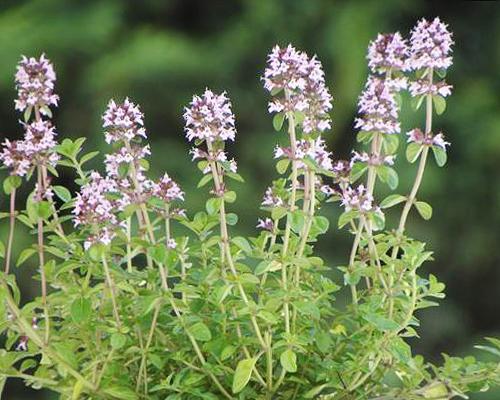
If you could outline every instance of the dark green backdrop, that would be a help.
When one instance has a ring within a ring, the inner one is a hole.
[[[107,1],[97,0],[1,0],[0,7],[0,136],[17,137],[22,134],[13,107],[15,66],[21,54],[38,56],[43,51],[53,61],[58,75],[57,90],[61,97],[60,108],[54,113],[58,130],[63,137],[88,137],[87,147],[106,151],[99,119],[108,99],[129,96],[141,105],[153,150],[152,165],[155,176],[167,171],[180,182],[186,193],[188,211],[202,206],[205,194],[194,189],[199,175],[191,164],[182,130],[182,109],[193,93],[200,93],[207,85],[217,91],[228,90],[237,118],[238,137],[232,149],[247,183],[238,186],[239,200],[234,207],[240,216],[239,230],[244,233],[253,232],[262,193],[273,176],[272,148],[278,139],[266,110],[267,97],[258,78],[264,69],[266,54],[273,45],[292,43],[311,54],[316,53],[324,64],[328,84],[334,96],[334,131],[325,138],[336,157],[347,157],[354,143],[353,121],[357,98],[367,74],[365,56],[367,43],[378,33],[397,30],[406,35],[418,18],[439,16],[449,24],[455,39],[454,65],[449,72],[448,81],[455,86],[446,114],[435,122],[452,143],[446,168],[429,167],[420,196],[434,205],[434,216],[429,223],[412,217],[410,230],[417,238],[429,241],[436,254],[428,269],[447,283],[448,296],[439,308],[431,309],[422,314],[421,340],[415,348],[435,361],[443,351],[464,354],[485,335],[497,335],[500,331],[500,113],[500,79],[500,4],[496,2],[355,1],[299,0],[194,1],[180,0]],[[332,266],[345,262],[349,237],[333,231],[323,238],[320,251]],[[29,277],[34,267],[27,265],[16,271],[27,296],[36,295],[36,288]],[[400,193],[406,193],[414,170],[400,157]],[[34,395],[11,383],[6,399],[32,399]],[[403,128],[407,130],[422,123],[422,117],[404,109]],[[322,212],[334,221],[338,215],[338,210],[327,206]],[[474,399],[499,399],[498,393],[477,395]],[[1,220],[0,235],[5,240],[7,223]],[[18,236],[17,250],[29,239]],[[6,210],[6,198],[1,193],[0,208]],[[69,185],[72,177],[63,174],[62,179]]]

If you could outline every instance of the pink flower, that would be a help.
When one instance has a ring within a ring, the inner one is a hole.
[[[2,150],[0,153],[0,161],[7,167],[11,169],[11,175],[25,176],[31,166],[31,160],[30,156],[26,154],[24,143],[23,141],[12,141],[12,142],[7,139],[5,139]]]
[[[160,198],[167,203],[177,200],[184,201],[184,194],[176,182],[171,179],[166,172],[157,184],[155,184],[153,191],[154,195]]]
[[[425,68],[429,68],[448,69],[452,64],[452,59],[450,55],[452,50],[451,47],[453,44],[452,35],[448,30],[446,25],[437,17],[432,21],[427,21],[425,18],[420,20],[411,32],[409,65],[410,69],[415,70]]]
[[[445,141],[443,133],[438,133],[436,136],[431,133],[425,134],[421,129],[415,128],[407,133],[408,140],[406,141],[416,143],[422,145],[426,145],[430,146],[434,145],[443,148],[441,149],[446,149],[446,146],[450,145],[450,143]]]
[[[283,207],[285,204],[284,200],[278,195],[274,192],[273,188],[270,187],[266,189],[266,191],[263,200],[261,204],[264,207],[272,207],[270,208],[279,207]]]
[[[114,100],[110,100],[107,109],[102,117],[103,121],[103,127],[106,129],[105,134],[105,139],[107,143],[122,141],[130,142],[134,138],[139,137],[146,138],[146,133],[143,121],[144,117],[138,106],[126,98],[122,104],[116,104]]]
[[[406,61],[409,53],[407,44],[398,31],[397,33],[378,34],[377,38],[369,44],[367,57],[369,68],[375,73],[384,73],[393,70],[399,70],[403,71],[407,69]]]
[[[354,210],[365,211],[371,211],[373,208],[373,196],[368,193],[364,185],[360,185],[356,188],[348,187],[342,192],[342,197],[341,204],[344,206],[346,211]]]
[[[235,119],[231,107],[231,103],[225,92],[218,95],[207,88],[202,96],[194,96],[189,107],[185,107],[184,117],[186,125],[185,130],[186,136],[190,142],[196,139],[204,140],[209,139],[213,141],[221,140],[224,141],[229,140],[234,141],[236,132],[235,125]]]
[[[321,63],[316,57],[309,58],[306,53],[298,51],[289,44],[286,48],[274,47],[268,57],[268,64],[263,76],[264,88],[272,93],[284,91],[282,97],[275,97],[269,104],[269,113],[290,112],[300,112],[305,115],[301,125],[304,133],[321,132],[331,128],[331,121],[328,113],[332,107],[332,98],[325,84],[324,74]]]
[[[374,76],[369,76],[364,90],[359,99],[358,106],[358,111],[361,116],[355,120],[355,127],[367,132],[379,132],[389,134],[395,134],[400,132],[400,124],[398,120],[399,108],[397,104],[392,90],[385,80]]]
[[[264,220],[259,218],[258,221],[258,223],[256,227],[258,228],[272,232],[274,229],[274,224],[271,218],[265,218]]]
[[[52,65],[43,53],[39,59],[32,57],[28,58],[23,56],[17,67],[17,71],[15,76],[16,86],[18,93],[18,97],[15,101],[15,108],[21,112],[30,107],[38,107],[41,114],[48,115],[48,107],[52,105],[57,106],[58,102],[58,96],[53,93],[56,76]]]
[[[302,139],[296,142],[295,159],[300,161],[297,166],[300,169],[307,169],[306,164],[302,160],[309,158],[311,159],[321,168],[328,171],[332,170],[333,166],[331,154],[327,149],[324,140],[320,137],[312,142],[308,140]],[[291,160],[294,158],[290,147],[281,147],[277,146],[275,149],[275,158],[280,158],[285,157]]]
[[[452,86],[447,84],[443,81],[431,84],[428,80],[420,79],[411,83],[410,84],[409,90],[412,97],[415,97],[428,94],[435,95],[439,95],[443,97],[448,97],[451,93]]]

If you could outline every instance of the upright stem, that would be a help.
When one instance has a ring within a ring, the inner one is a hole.
[[[116,295],[114,282],[110,273],[107,261],[105,256],[103,254],[102,258],[102,262],[105,273],[107,284],[110,291],[110,295],[112,303],[114,317],[118,327],[120,328],[121,326],[121,322],[118,310],[116,299]]]
[[[37,225],[38,251],[39,265],[41,277],[41,289],[42,305],[44,314],[45,326],[45,335],[44,337],[45,343],[48,343],[50,334],[50,322],[48,310],[47,299],[47,284],[45,270],[44,248],[43,227],[43,219],[38,216]],[[34,195],[41,198],[36,199],[36,201],[42,201],[42,194],[44,193],[41,168],[39,165],[37,168],[37,183],[38,191],[42,192]]]
[[[15,210],[16,188],[12,188],[10,195],[10,201],[9,224],[9,233],[6,252],[5,263],[5,274],[8,274],[10,270],[10,266],[12,250],[13,240],[15,228],[15,216],[16,218]]]

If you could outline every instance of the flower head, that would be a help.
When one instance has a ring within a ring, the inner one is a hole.
[[[355,120],[355,127],[367,132],[379,132],[389,134],[395,134],[400,132],[400,124],[398,120],[399,109],[391,86],[383,79],[373,76],[369,76],[364,90],[359,99],[358,106],[360,117]]]
[[[399,32],[396,33],[378,34],[377,38],[369,44],[367,57],[369,67],[373,73],[384,73],[390,70],[399,70],[403,71],[407,69],[406,62],[408,54],[408,47],[406,41],[401,36]]]
[[[207,88],[202,96],[195,95],[192,100],[189,107],[185,107],[184,117],[186,125],[185,128],[186,135],[189,141],[196,139],[204,140],[209,139],[213,141],[221,140],[224,141],[229,140],[234,141],[236,132],[235,125],[235,118],[231,108],[231,103],[225,92],[218,95]]]
[[[365,163],[369,165],[376,166],[382,165],[384,164],[392,166],[394,163],[395,155],[385,155],[381,154],[377,155],[373,153],[369,154],[367,152],[363,152],[359,153],[353,150],[353,155],[350,161],[352,167],[357,162]]]
[[[10,141],[6,138],[2,145],[3,147],[0,153],[0,161],[7,167],[11,170],[11,175],[16,175],[21,177],[25,175],[28,171],[31,166],[31,158],[26,153],[25,149],[24,142],[19,140],[17,141]]]
[[[373,208],[373,196],[365,189],[364,185],[360,185],[356,188],[348,187],[342,192],[342,198],[341,203],[345,208],[346,211],[354,210],[365,211],[371,211]]]
[[[256,227],[264,230],[271,231],[271,233],[274,229],[274,224],[272,220],[273,219],[268,218],[262,219],[259,218]]]
[[[317,131],[321,132],[331,128],[331,121],[328,113],[332,107],[332,98],[325,84],[324,72],[321,63],[316,57],[309,58],[306,53],[298,51],[289,44],[286,48],[274,47],[268,57],[268,64],[263,77],[265,89],[272,93],[284,92],[282,97],[275,97],[269,104],[269,112],[300,112],[304,114],[304,118],[302,122],[302,128],[305,133]]]
[[[446,69],[451,66],[452,62],[451,53],[451,46],[453,45],[452,34],[448,30],[446,25],[437,17],[433,20],[428,22],[425,18],[420,20],[411,32],[409,67],[413,70],[424,68],[431,68]]]
[[[446,145],[447,146],[451,144],[449,142],[445,141],[443,133],[438,133],[436,136],[431,133],[426,134],[421,130],[416,128],[406,133],[408,137],[408,142],[416,143],[422,145],[426,145],[430,146],[434,145],[443,148],[441,149],[446,149]]]
[[[126,98],[122,104],[117,104],[114,100],[110,100],[107,109],[102,117],[103,121],[103,126],[106,130],[105,133],[105,139],[107,143],[122,141],[129,142],[133,139],[139,137],[146,138],[146,133],[143,121],[144,117],[138,106]]]
[[[48,115],[48,107],[52,105],[57,106],[58,100],[58,96],[53,93],[56,76],[52,65],[43,53],[39,59],[32,57],[28,58],[23,56],[17,67],[17,71],[15,76],[16,86],[18,93],[18,97],[15,101],[15,108],[21,112],[30,107],[38,107],[41,114]]]
[[[169,203],[175,200],[184,201],[184,193],[176,182],[172,180],[166,172],[157,184],[155,184],[153,191],[154,195],[162,199],[165,203]]]
[[[331,154],[327,149],[324,141],[320,136],[316,140],[312,141],[302,139],[296,142],[295,157],[293,155],[293,150],[289,147],[281,147],[277,146],[275,149],[275,158],[285,157],[291,159],[299,160],[297,164],[297,168],[302,169],[306,169],[306,164],[301,161],[307,158],[311,159],[321,168],[328,171],[332,170],[333,166]]]
[[[261,204],[263,207],[281,207],[285,206],[285,203],[283,199],[277,194],[275,192],[272,187],[268,187],[263,198],[263,200]]]

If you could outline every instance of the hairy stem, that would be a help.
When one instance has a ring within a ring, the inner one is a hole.
[[[12,250],[13,242],[15,227],[16,214],[15,210],[16,188],[12,188],[10,195],[10,200],[9,223],[9,233],[6,252],[5,261],[5,274],[8,274],[10,270],[10,266]]]
[[[116,299],[116,291],[115,287],[114,282],[110,273],[109,267],[105,256],[103,254],[102,258],[102,262],[106,278],[108,288],[109,288],[112,304],[114,317],[118,327],[121,328],[121,322],[118,310]]]

